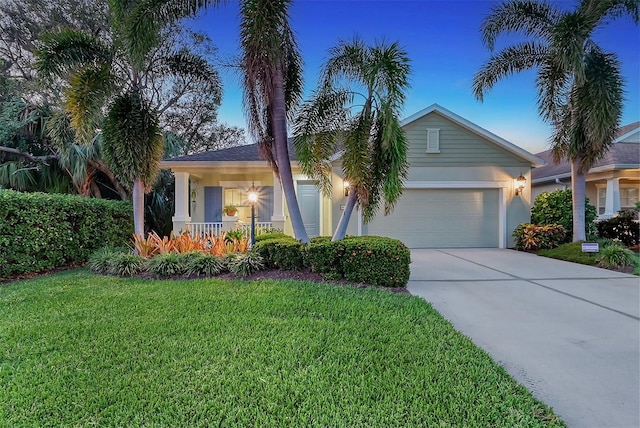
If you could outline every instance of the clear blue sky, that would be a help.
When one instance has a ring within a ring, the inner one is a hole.
[[[459,115],[529,151],[535,153],[549,148],[547,141],[551,133],[550,127],[539,119],[536,108],[535,71],[512,76],[500,82],[486,96],[484,102],[476,101],[471,92],[472,76],[491,53],[480,42],[479,31],[481,22],[497,2],[482,0],[294,0],[290,13],[291,25],[296,35],[304,61],[305,91],[307,95],[316,87],[318,72],[330,48],[340,39],[349,39],[357,35],[369,43],[378,40],[397,41],[405,48],[412,62],[411,86],[402,118],[407,117],[436,102]],[[596,39],[605,50],[616,52],[622,64],[626,96],[622,125],[640,120],[640,29],[628,17],[611,22],[596,34]],[[239,2],[232,1],[225,6],[206,12],[190,25],[209,34],[218,48],[221,58],[227,58],[239,54]],[[219,112],[219,121],[245,128],[242,106],[242,89],[237,71],[221,69],[224,88],[223,102]],[[555,2],[562,7],[573,8],[574,1]],[[502,45],[509,44],[512,40],[498,40]]]

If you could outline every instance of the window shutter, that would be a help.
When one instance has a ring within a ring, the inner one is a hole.
[[[207,186],[204,188],[205,196],[205,205],[204,210],[205,222],[222,222],[222,187],[211,187]]]
[[[273,211],[273,204],[274,186],[264,186],[260,188],[260,191],[257,216],[259,222],[270,222]]]
[[[426,153],[440,153],[439,142],[439,129],[427,129],[427,148]]]

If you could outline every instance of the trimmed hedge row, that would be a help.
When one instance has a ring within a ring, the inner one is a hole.
[[[329,279],[340,279],[344,278],[350,281],[380,286],[397,287],[402,287],[406,285],[409,279],[410,250],[399,240],[384,237],[370,236],[348,237],[340,241],[333,242],[327,237],[312,238],[310,245],[304,245],[293,238],[283,234],[269,236],[265,235],[255,243],[254,249],[265,261],[267,267],[276,267],[283,270],[300,270],[306,268],[319,273]]]
[[[106,246],[122,246],[128,243],[133,233],[133,216],[131,203],[94,199],[70,195],[35,193],[21,193],[10,190],[0,190],[0,277],[7,277],[13,274],[36,272],[75,263],[85,262],[96,249]]]

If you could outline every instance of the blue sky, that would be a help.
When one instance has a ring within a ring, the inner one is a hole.
[[[327,51],[340,39],[351,39],[355,35],[371,43],[377,40],[396,41],[408,52],[412,67],[411,85],[402,118],[407,117],[436,102],[459,115],[533,153],[545,150],[552,129],[539,119],[536,108],[535,71],[528,72],[510,77],[498,83],[482,103],[474,99],[471,90],[473,75],[491,53],[482,45],[479,35],[480,24],[496,2],[483,0],[294,0],[290,13],[291,25],[296,35],[304,61],[305,92],[307,96],[316,86],[319,70],[327,56]],[[628,17],[611,22],[596,34],[596,39],[604,49],[617,53],[622,64],[626,95],[622,125],[640,120],[640,29]],[[225,6],[206,12],[190,25],[208,33],[218,48],[221,59],[239,55],[238,31],[239,15],[238,2],[232,1]],[[219,121],[245,128],[242,106],[242,90],[237,70],[220,69],[224,87],[223,101],[219,113]],[[562,7],[573,8],[574,1],[555,2]],[[498,48],[513,41],[508,39],[500,39]]]

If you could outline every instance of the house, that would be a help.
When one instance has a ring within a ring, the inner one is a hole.
[[[639,199],[640,189],[640,121],[619,128],[609,152],[588,171],[586,178],[586,194],[591,204],[596,206],[599,219],[605,219],[615,215],[621,210],[634,208]],[[546,166],[533,170],[532,175],[532,197],[534,198],[544,191],[571,188],[570,164],[565,161],[555,164],[551,155],[551,149],[535,155],[546,161]]]
[[[521,223],[530,221],[531,187],[531,168],[544,165],[543,161],[530,153],[440,106],[434,104],[401,122],[409,144],[408,159],[410,166],[403,194],[390,216],[379,215],[364,225],[360,211],[352,216],[347,233],[351,235],[379,235],[400,239],[411,248],[488,247],[504,248],[512,245],[512,231]],[[261,190],[257,209],[258,227],[276,227],[292,235],[282,188],[266,162],[259,157],[256,144],[178,157],[162,161],[162,167],[172,169],[176,178],[174,230],[190,229],[194,233],[206,231],[215,232],[235,227],[246,227],[250,219],[250,205],[247,200],[247,189],[253,184]],[[330,196],[320,194],[314,182],[301,173],[294,154],[290,154],[297,195],[306,229],[310,237],[333,233],[346,203],[345,186],[339,159],[334,162],[331,175],[332,189]],[[236,217],[226,217],[221,210],[227,205],[236,205],[240,209]]]

